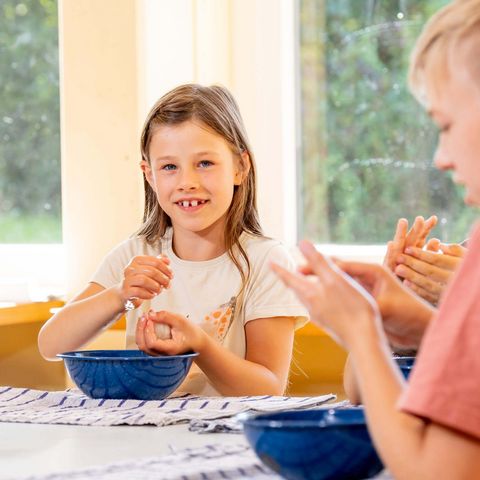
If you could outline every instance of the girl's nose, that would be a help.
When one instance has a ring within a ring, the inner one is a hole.
[[[182,191],[190,191],[195,190],[199,188],[199,184],[198,177],[194,171],[184,171],[182,174],[177,188]]]

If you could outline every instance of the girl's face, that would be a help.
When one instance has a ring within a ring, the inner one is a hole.
[[[475,84],[475,79],[465,66],[452,65],[450,69],[450,75],[442,84],[440,92],[430,98],[430,114],[439,127],[440,131],[439,139],[435,157],[435,163],[438,168],[444,170],[454,170],[454,182],[465,186],[465,203],[473,205],[480,205],[480,84]]]
[[[242,154],[242,159],[231,151],[229,144],[220,136],[201,123],[194,121],[187,121],[177,125],[159,126],[152,136],[149,149],[150,164],[142,160],[141,167],[150,185],[155,192],[161,208],[170,217],[175,233],[186,231],[200,233],[207,231],[213,226],[220,226],[222,233],[227,211],[232,201],[235,185],[240,185],[248,171],[248,154]]]

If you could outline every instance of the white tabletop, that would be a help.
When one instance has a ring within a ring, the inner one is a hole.
[[[201,434],[189,432],[186,424],[162,427],[148,426],[121,426],[107,427],[13,423],[0,423],[0,479],[4,480],[36,474],[45,474],[102,465],[114,462],[163,455],[169,453],[173,450],[189,447],[198,447],[214,443],[231,444],[247,444],[245,436],[238,434]]]

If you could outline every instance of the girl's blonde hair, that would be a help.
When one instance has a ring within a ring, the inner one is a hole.
[[[454,0],[443,8],[430,18],[417,41],[411,57],[409,76],[410,88],[419,101],[423,104],[427,103],[427,88],[431,87],[438,91],[443,80],[447,78],[451,66],[450,61],[463,54],[464,64],[469,73],[473,75],[480,89],[480,0]]]
[[[262,236],[256,204],[256,170],[254,158],[236,101],[227,89],[216,85],[207,87],[196,84],[185,84],[174,89],[159,99],[146,118],[141,135],[141,152],[143,160],[150,164],[149,149],[152,137],[158,128],[165,125],[177,125],[190,120],[197,120],[222,137],[229,145],[234,155],[238,156],[240,164],[248,173],[240,185],[234,187],[234,192],[231,204],[227,212],[224,235],[226,251],[240,272],[244,288],[250,271],[250,263],[247,255],[239,240],[243,231],[256,236]],[[144,208],[143,223],[137,234],[145,237],[147,243],[154,244],[164,235],[168,227],[172,225],[170,217],[161,209],[154,191],[150,186],[144,175],[145,204]],[[241,154],[248,153],[250,161],[250,168],[244,164]],[[240,253],[247,267],[247,273],[242,267],[236,252]]]

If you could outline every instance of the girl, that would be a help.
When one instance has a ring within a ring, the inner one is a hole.
[[[322,256],[306,241],[301,248],[309,263],[302,273],[316,276],[316,283],[278,267],[274,267],[283,280],[295,290],[309,308],[313,320],[334,332],[337,339],[349,350],[371,434],[384,463],[396,479],[478,479],[480,469],[480,244],[480,224],[473,231],[465,258],[444,295],[438,311],[403,286],[391,272],[377,265],[350,263],[335,264]],[[411,84],[441,130],[435,160],[438,169],[454,171],[454,180],[466,186],[465,203],[480,205],[480,63],[480,0],[455,0],[431,18],[418,42],[411,64]],[[420,352],[407,387],[400,373],[391,360],[387,339],[393,344],[416,347],[421,342]]]
[[[85,290],[46,323],[39,335],[39,349],[44,357],[52,359],[60,352],[78,349],[127,311],[126,348],[139,348],[150,354],[177,354],[192,350],[199,353],[196,363],[180,388],[183,392],[206,395],[281,395],[286,387],[295,327],[306,322],[306,312],[294,295],[279,282],[268,266],[273,259],[289,269],[294,264],[281,243],[262,236],[256,208],[255,164],[236,102],[226,89],[218,86],[206,87],[191,84],[178,87],[161,98],[148,115],[141,135],[142,169],[144,175],[145,205],[143,224],[137,234],[116,247],[104,260]]]

